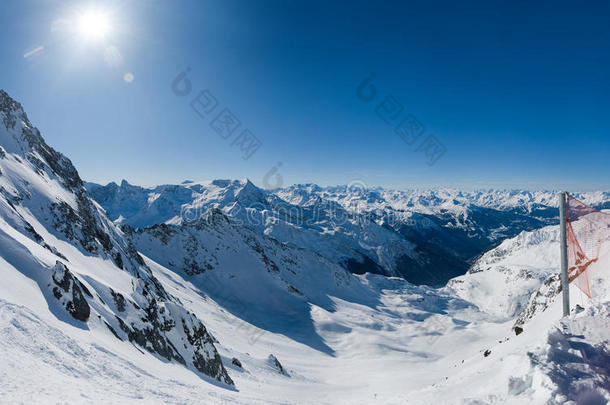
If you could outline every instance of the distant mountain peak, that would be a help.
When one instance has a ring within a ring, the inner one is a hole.
[[[247,178],[243,180],[241,182],[243,185],[235,195],[236,200],[246,204],[257,203],[266,204],[265,192],[261,189],[255,185]]]

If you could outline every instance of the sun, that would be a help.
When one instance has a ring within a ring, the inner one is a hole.
[[[97,10],[88,10],[79,15],[77,28],[79,33],[86,39],[101,39],[105,37],[111,29],[107,14]]]

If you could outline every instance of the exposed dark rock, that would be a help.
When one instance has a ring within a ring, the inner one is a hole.
[[[548,308],[562,290],[559,274],[555,274],[548,277],[535,293],[533,293],[525,307],[518,316],[514,326],[522,326],[534,317],[535,315],[544,311]]]
[[[168,332],[174,325],[173,320],[159,317],[159,313],[156,300],[153,299],[149,306],[145,311],[145,316],[141,317],[137,325],[133,322],[128,326],[120,317],[116,317],[119,323],[121,330],[127,334],[127,338],[150,352],[156,353],[169,360],[175,360],[186,366],[186,361],[165,336],[163,332]]]
[[[110,288],[111,294],[119,311],[120,312],[124,312],[126,307],[126,305],[125,307],[126,301],[122,294],[118,293],[111,289]]]
[[[491,350],[488,349],[484,351],[484,357],[488,357],[491,353]]]
[[[26,221],[25,224],[25,229],[33,236],[37,243],[38,242],[39,243],[43,241],[43,239],[41,235],[37,233],[30,223]]]
[[[118,268],[123,269],[123,261],[120,252],[114,252],[113,257],[114,262]]]
[[[81,289],[89,298],[93,298],[93,296],[91,292],[89,290],[80,280],[76,279],[78,285]]]
[[[515,335],[517,335],[517,336],[523,332],[523,328],[519,326],[515,326],[514,329]]]
[[[302,296],[304,295],[300,290],[295,287],[291,285],[289,285],[288,288],[289,291],[298,295]]]
[[[114,336],[118,339],[122,341],[123,340],[117,333],[113,327],[105,321],[104,322],[104,323]]]
[[[236,358],[232,358],[232,364],[235,365],[235,366],[243,369],[242,363]]]
[[[272,354],[270,354],[268,358],[268,361],[272,367],[273,367],[281,374],[286,376],[290,376],[289,375],[277,358]]]
[[[90,315],[90,308],[83,294],[81,287],[82,284],[77,280],[63,263],[57,261],[53,271],[52,280],[56,285],[52,290],[53,294],[68,311],[72,317],[80,321],[86,322]]]
[[[44,171],[45,163],[33,154],[29,152],[26,156],[27,160],[32,163],[32,165],[36,168],[36,172],[41,175]]]
[[[189,342],[195,349],[193,356],[193,365],[200,371],[230,385],[234,385],[233,381],[228,374],[222,363],[220,355],[214,350],[213,355],[209,349],[214,347],[212,339],[203,324],[197,320],[193,323],[193,328],[189,329],[185,320],[183,318],[183,329]],[[202,354],[204,353],[213,358],[205,358]]]
[[[86,196],[83,189],[77,194],[77,201],[78,211],[74,210],[70,205],[62,201],[51,204],[51,211],[53,218],[53,226],[59,231],[70,241],[77,241],[85,251],[91,253],[97,253],[101,250],[109,254],[113,247],[109,236],[107,232],[103,230],[97,222],[92,205]]]
[[[165,244],[167,244],[169,240],[176,232],[173,228],[165,224],[161,224],[157,225],[153,225],[152,227],[148,228],[154,236],[160,240]]]
[[[166,334],[176,330],[177,325],[165,307],[152,298],[148,307],[142,310],[144,314],[137,324],[133,321],[129,326],[121,317],[116,317],[120,328],[126,335],[128,340],[144,348],[150,352],[155,353],[169,360],[175,360],[186,366],[187,360],[175,346],[179,341],[172,342]],[[200,321],[193,314],[188,314],[188,319],[182,319],[182,328],[186,340],[179,344],[186,349],[188,353],[192,353],[191,362],[197,370],[220,381],[229,385],[235,385],[223,365],[221,359],[214,346],[212,338]],[[116,292],[117,297],[122,296]]]
[[[280,273],[280,270],[276,263],[270,258],[268,256],[263,248],[260,244],[255,238],[251,237],[244,237],[245,241],[251,246],[254,251],[258,253],[269,271],[272,271],[276,273]]]

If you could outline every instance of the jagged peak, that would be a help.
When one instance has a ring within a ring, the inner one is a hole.
[[[257,189],[259,188],[252,182],[247,178],[240,180],[240,184],[244,184],[243,185],[242,189],[248,189],[252,190]]]
[[[0,90],[0,114],[4,128],[0,128],[0,140],[6,152],[17,154],[26,157],[33,153],[32,159],[39,161],[41,159],[45,161],[53,174],[57,176],[67,187],[74,191],[83,187],[83,183],[71,161],[62,154],[58,152],[47,144],[41,135],[38,129],[32,125],[23,109],[22,105],[14,99],[3,90]],[[37,164],[41,166],[44,166],[41,161]]]
[[[0,88],[0,112],[9,115],[17,115],[30,126],[30,123],[21,103],[18,102],[10,96],[7,92]]]
[[[266,203],[265,192],[261,189],[252,183],[249,179],[246,179],[241,182],[243,185],[235,194],[235,198],[241,202],[256,203]]]

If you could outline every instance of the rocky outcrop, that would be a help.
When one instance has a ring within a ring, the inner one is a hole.
[[[521,327],[538,314],[545,311],[554,301],[561,292],[562,290],[560,276],[559,274],[555,274],[548,277],[536,292],[533,293],[525,307],[518,316],[513,328],[516,332],[516,327]]]
[[[84,290],[90,296],[92,295],[88,290],[68,269],[63,263],[57,261],[51,278],[53,282],[52,291],[54,296],[73,318],[80,321],[85,322],[89,319],[91,311],[83,292]]]
[[[286,376],[289,376],[288,372],[287,372],[277,358],[272,354],[270,354],[268,358],[268,363],[279,373]]]

